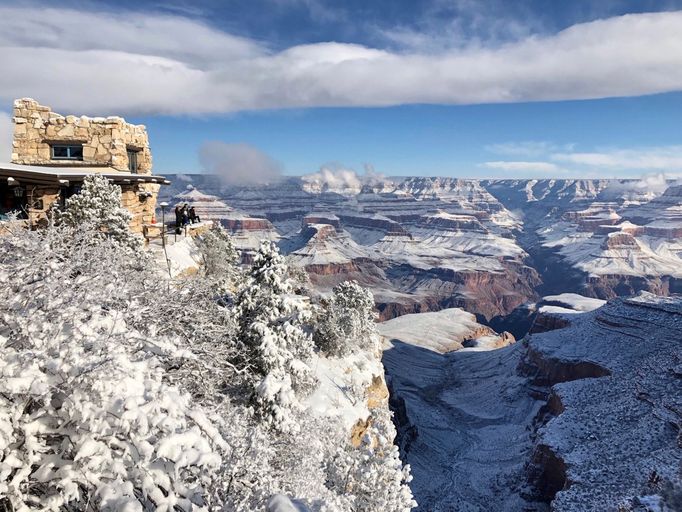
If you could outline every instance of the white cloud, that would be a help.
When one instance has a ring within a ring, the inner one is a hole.
[[[355,171],[350,169],[340,168],[335,169],[324,166],[318,172],[302,176],[302,180],[307,183],[315,186],[316,189],[333,191],[344,190],[359,190],[362,186],[362,181]]]
[[[249,186],[277,182],[281,177],[281,165],[264,153],[253,146],[243,143],[234,144],[217,141],[210,141],[203,144],[199,151],[199,159],[201,164],[208,173],[219,175],[225,184]]]
[[[375,172],[374,167],[370,164],[365,164],[364,169],[364,174],[358,174],[355,170],[347,168],[338,164],[327,164],[322,166],[318,172],[305,175],[302,176],[302,180],[317,190],[326,191],[343,191],[348,190],[359,191],[365,185],[377,185],[387,182],[388,179],[383,174]]]
[[[594,152],[553,153],[550,157],[555,161],[568,163],[586,167],[599,168],[615,170],[641,170],[682,171],[682,146],[665,146],[660,147],[629,149],[616,149]]]
[[[574,145],[570,144],[560,145],[546,141],[521,141],[519,142],[508,142],[488,145],[483,148],[487,151],[493,153],[512,156],[535,158],[544,156],[553,151],[571,151]]]
[[[616,182],[612,182],[609,186],[608,194],[615,196],[628,192],[635,192],[639,195],[645,192],[655,195],[662,194],[670,185],[669,181],[672,176],[661,173],[655,173],[642,176],[640,180],[636,181]]]
[[[562,176],[585,177],[638,177],[644,173],[647,177],[641,181],[643,187],[658,189],[665,180],[682,174],[682,145],[650,147],[618,148],[596,149],[592,151],[576,151],[573,144],[558,144],[551,142],[528,141],[524,142],[513,142],[490,145],[485,147],[487,151],[506,155],[532,157],[538,159],[533,161],[509,161],[505,160],[484,162],[478,166],[486,168],[524,173],[546,173],[544,177],[561,172]]]
[[[481,164],[486,168],[499,170],[538,173],[556,173],[562,171],[557,165],[550,162],[538,161],[491,161]]]
[[[0,162],[9,162],[11,158],[13,133],[13,126],[10,114],[0,111]]]
[[[514,42],[486,47],[477,42],[437,52],[396,52],[350,44],[324,43],[295,46],[276,53],[261,43],[227,34],[195,20],[178,16],[121,12],[92,12],[31,6],[0,8],[0,97],[7,102],[16,97],[31,96],[60,110],[96,114],[123,113],[216,113],[252,109],[324,106],[382,106],[412,103],[438,103],[455,104],[573,99],[637,95],[682,90],[682,12],[627,15],[573,26],[557,34],[546,36],[522,36]]]

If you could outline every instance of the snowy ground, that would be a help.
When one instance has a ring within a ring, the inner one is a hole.
[[[658,502],[665,480],[682,484],[682,451],[680,447],[682,418],[682,298],[664,298],[644,294],[633,299],[618,299],[593,312],[577,316],[568,328],[531,336],[529,347],[547,361],[552,361],[566,369],[586,361],[610,374],[599,378],[584,378],[556,384],[553,388],[565,410],[541,429],[539,442],[548,445],[567,465],[567,486],[557,494],[552,510],[559,512],[593,512],[618,509],[619,505],[630,505],[635,497],[648,496],[652,503]],[[660,507],[645,510],[666,510]]]
[[[521,497],[524,467],[532,449],[529,426],[543,403],[529,397],[527,380],[515,374],[523,346],[516,344],[499,350],[483,352],[458,352],[442,354],[395,340],[384,353],[384,364],[390,379],[391,393],[403,399],[407,416],[417,435],[403,445],[404,456],[411,465],[414,478],[411,486],[421,510],[430,512],[519,511],[530,505]]]
[[[166,249],[164,250],[160,240],[154,240],[150,243],[149,248],[158,263],[159,267],[164,273],[169,272],[172,278],[184,274],[196,272],[201,264],[201,255],[192,237],[183,235],[177,236],[177,242],[172,234],[167,237]]]
[[[464,340],[476,339],[489,343],[488,337],[499,341],[499,336],[487,336],[493,332],[479,324],[474,315],[459,308],[451,308],[435,312],[411,314],[402,316],[380,323],[378,327],[380,333],[389,344],[394,339],[413,346],[425,348],[440,353],[444,353],[462,349]]]
[[[529,341],[486,352],[454,351],[440,340],[465,335],[472,322],[465,312],[450,311],[406,316],[383,323],[379,330],[390,340],[383,356],[393,400],[401,425],[399,438],[404,458],[413,466],[412,488],[422,510],[438,512],[541,511],[549,509],[529,483],[529,464],[538,453],[538,445],[546,445],[568,466],[564,482],[559,462],[546,460],[538,467],[551,476],[559,492],[553,498],[551,510],[559,512],[597,512],[617,510],[619,505],[636,507],[628,510],[676,510],[659,506],[669,484],[682,485],[682,454],[679,443],[682,421],[682,297],[662,298],[647,294],[631,299],[617,299],[606,304],[570,293],[544,298],[571,318],[568,327],[530,336]],[[546,403],[547,384],[560,401],[551,408],[557,415],[543,427],[538,412]],[[530,363],[535,369],[527,375],[519,370]],[[650,508],[638,507],[637,503],[651,503]]]
[[[523,464],[532,448],[528,427],[542,403],[529,397],[527,380],[516,375],[516,368],[520,359],[521,346],[514,345],[498,350],[490,350],[501,339],[489,329],[477,323],[474,315],[457,308],[437,312],[406,315],[379,324],[379,331],[385,339],[384,361],[393,397],[403,400],[408,421],[418,434],[403,433],[403,454],[412,466],[414,478],[411,486],[420,505],[419,510],[439,512],[452,511],[519,510],[529,504],[521,497],[518,482],[522,481]],[[462,340],[476,338],[485,346],[474,350],[462,349]]]
[[[310,365],[320,384],[312,396],[308,398],[305,404],[316,414],[323,416],[339,416],[342,420],[344,425],[349,432],[354,424],[359,420],[366,420],[369,414],[368,400],[359,400],[358,396],[365,394],[375,378],[383,379],[384,369],[379,356],[366,350],[359,350],[344,357],[324,357],[315,355]]]

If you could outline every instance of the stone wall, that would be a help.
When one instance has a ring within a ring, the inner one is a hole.
[[[42,226],[47,224],[47,213],[54,202],[58,201],[60,196],[60,188],[56,186],[45,186],[29,185],[26,190],[27,202],[27,211],[30,227]]]
[[[122,185],[121,202],[122,206],[129,210],[133,217],[130,224],[131,230],[136,233],[143,233],[143,225],[151,223],[154,213],[156,207],[158,191],[161,185],[150,183],[135,185]],[[151,192],[151,196],[141,200],[139,195]]]
[[[137,150],[138,174],[151,174],[152,160],[145,126],[128,124],[122,117],[78,117],[71,115],[64,116],[51,111],[50,107],[44,106],[32,99],[26,98],[15,101],[13,109],[14,137],[12,151],[12,162],[17,164],[36,165],[49,165],[62,167],[73,166],[89,166],[110,167],[128,173],[128,149]],[[51,143],[82,143],[83,149],[83,160],[52,160],[51,155]]]
[[[129,226],[134,233],[143,233],[143,226],[152,222],[156,206],[158,192],[160,185],[152,183],[121,186],[121,203],[133,216]],[[48,212],[53,203],[59,200],[61,191],[59,187],[43,186],[28,186],[26,192],[27,196],[28,214],[29,225],[35,227],[46,225]],[[147,196],[148,192],[152,196]]]

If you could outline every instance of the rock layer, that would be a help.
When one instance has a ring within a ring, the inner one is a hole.
[[[663,298],[645,294],[629,299],[616,299],[593,311],[565,313],[562,328],[530,335],[521,343],[488,352],[454,352],[439,354],[408,338],[394,340],[384,356],[404,457],[413,467],[413,488],[421,510],[481,510],[583,512],[639,510],[638,503],[661,503],[675,499],[671,490],[681,485],[682,441],[682,297]],[[588,304],[571,296],[547,302],[571,301],[588,309]]]

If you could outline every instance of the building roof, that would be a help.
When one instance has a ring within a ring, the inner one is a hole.
[[[12,178],[20,183],[51,185],[60,184],[64,185],[70,182],[81,182],[86,176],[97,173],[104,176],[116,183],[149,183],[170,184],[169,180],[161,176],[123,172],[111,167],[84,166],[80,167],[61,167],[26,165],[7,163],[0,163],[0,179]]]

